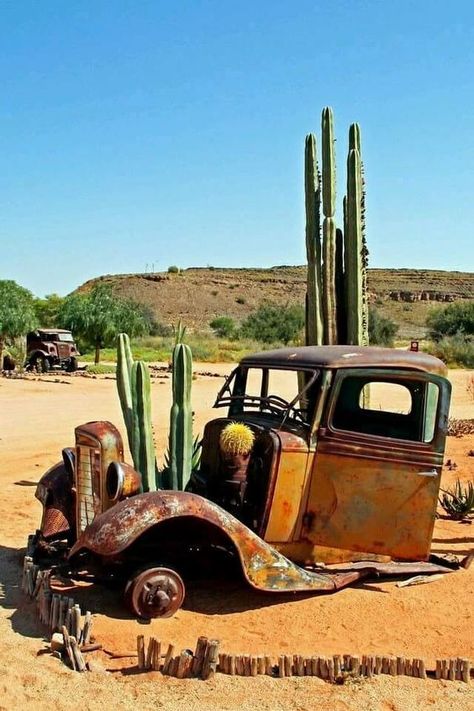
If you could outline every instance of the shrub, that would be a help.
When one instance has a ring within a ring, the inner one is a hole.
[[[99,364],[90,365],[86,366],[86,372],[93,375],[114,374],[116,373],[116,365],[104,364],[99,363]]]
[[[434,341],[438,341],[447,336],[454,336],[458,335],[469,336],[474,336],[474,301],[458,301],[448,305],[447,307],[433,309],[427,316],[426,323],[429,329],[429,337]]]
[[[291,342],[296,342],[300,340],[305,324],[305,316],[304,307],[297,305],[283,307],[270,304],[262,304],[259,309],[248,317],[242,325],[242,336],[250,338],[266,343],[282,342],[286,345]]]
[[[398,331],[398,325],[390,319],[381,315],[375,308],[371,307],[369,310],[369,341],[370,345],[378,345],[382,346],[393,347],[394,338]]]
[[[453,336],[444,338],[438,341],[428,343],[423,349],[442,360],[447,364],[453,366],[457,366],[470,368],[474,368],[474,339],[470,337],[465,337],[460,334]]]
[[[168,273],[179,273],[180,271],[179,267],[175,265],[172,265],[168,267]]]
[[[220,316],[212,320],[209,324],[212,329],[218,338],[233,338],[236,334],[236,325],[234,321],[231,317],[225,316]]]

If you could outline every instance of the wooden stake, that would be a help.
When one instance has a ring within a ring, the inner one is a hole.
[[[284,655],[284,676],[292,677],[293,673],[294,673],[292,656],[288,655]]]
[[[154,642],[153,646],[151,664],[151,669],[154,671],[159,671],[161,666],[161,641],[154,638]]]
[[[320,657],[319,660],[320,677],[323,679],[327,679],[328,677],[328,666],[327,659],[324,657]],[[357,659],[357,669],[359,665],[358,662],[358,657]],[[355,659],[357,658],[352,658]]]
[[[415,676],[413,662],[414,660],[407,658],[405,661],[405,675],[408,676]]]
[[[427,678],[426,668],[425,667],[425,663],[423,659],[419,659],[418,662],[418,676],[423,679]]]
[[[257,657],[253,655],[250,658],[250,675],[253,676],[257,676],[258,672],[258,668]]]
[[[63,637],[65,650],[71,666],[73,670],[76,670],[76,665],[74,656],[70,641],[70,636],[66,627],[64,626],[62,630]]]
[[[64,596],[60,596],[59,607],[58,623],[57,625],[60,630],[64,624],[65,620],[68,603],[68,598]],[[76,636],[76,639],[79,643],[79,637]]]
[[[327,659],[327,674],[328,678],[331,683],[334,683],[335,678],[334,673],[334,663],[332,658]]]
[[[138,670],[143,670],[146,668],[145,653],[145,644],[143,635],[137,635],[137,644],[138,666]]]
[[[461,675],[462,681],[467,682],[465,683],[470,683],[470,677],[471,669],[470,660],[468,659],[462,659],[460,660],[461,664]]]
[[[406,661],[404,657],[399,656],[398,658],[397,656],[397,675],[404,675],[405,671]]]
[[[82,672],[86,671],[86,665],[83,657],[80,651],[78,643],[74,636],[70,636],[70,642],[72,649],[76,666],[77,672]]]
[[[265,674],[269,676],[273,676],[273,668],[272,659],[269,655],[265,655],[264,662],[265,660]]]
[[[448,679],[454,681],[456,678],[456,660],[454,659],[450,659],[449,662]]]
[[[169,674],[169,669],[174,653],[174,645],[170,644],[169,643],[165,658],[163,666],[163,674]]]
[[[335,677],[339,677],[341,673],[342,664],[342,660],[340,655],[334,655],[333,657],[334,669],[334,673]]]
[[[382,673],[382,667],[383,661],[381,656],[376,656],[375,659],[374,673],[378,675]]]
[[[391,658],[383,656],[385,657],[382,657],[382,673],[385,674],[389,674],[390,672],[390,659]]]
[[[205,680],[212,678],[215,674],[217,666],[218,661],[218,657],[219,641],[214,639],[209,641],[207,647],[202,670],[201,674],[201,678]]]
[[[71,613],[72,618],[71,627],[73,634],[77,639],[81,639],[81,612],[79,604],[74,604]]]
[[[264,674],[266,669],[265,664],[265,659],[263,655],[258,655],[257,658],[257,672],[259,675]]]
[[[352,656],[351,659],[351,673],[354,675],[359,676],[360,674],[360,658],[357,656]]]
[[[178,663],[176,675],[179,679],[185,678],[188,668],[190,668],[190,664],[192,660],[192,654],[186,650],[182,650],[180,655],[178,659]]]
[[[316,655],[311,658],[311,666],[312,676],[319,676],[319,659]]]
[[[390,675],[395,676],[397,675],[397,671],[398,667],[397,660],[396,658],[390,658],[389,663],[389,671]]]
[[[295,674],[298,676],[303,676],[305,675],[304,670],[304,660],[303,656],[299,655],[295,655],[294,658],[294,662]]]
[[[148,646],[146,652],[145,662],[145,666],[146,670],[150,670],[152,665],[152,659],[154,651],[155,640],[154,637],[150,637],[148,642]]]
[[[286,676],[286,658],[283,654],[279,656],[278,667],[278,674],[279,678],[282,678]]]
[[[82,633],[82,643],[85,644],[89,643],[93,621],[92,615],[90,611],[86,611],[84,621],[84,625]],[[79,625],[80,623],[80,616],[79,618]]]
[[[228,655],[228,673],[233,676],[236,674],[236,659],[235,655]]]
[[[192,665],[192,674],[195,676],[201,676],[202,666],[208,643],[208,639],[204,636],[200,636],[197,641],[193,660]]]
[[[59,594],[53,594],[52,599],[51,609],[50,628],[51,634],[57,630],[57,626],[59,610]]]
[[[436,679],[441,679],[442,677],[442,664],[441,660],[437,659],[436,662],[436,669],[435,673]]]

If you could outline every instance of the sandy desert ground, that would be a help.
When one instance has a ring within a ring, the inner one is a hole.
[[[269,679],[227,677],[219,674],[210,682],[167,678],[155,673],[136,675],[133,659],[122,659],[108,674],[76,674],[46,653],[47,646],[32,606],[19,591],[20,564],[27,535],[39,524],[40,506],[34,497],[34,486],[43,472],[59,459],[62,446],[72,445],[75,425],[94,419],[112,420],[124,432],[114,379],[56,375],[38,380],[0,380],[0,696],[0,709],[141,709],[169,709],[276,710],[352,709],[404,711],[408,709],[474,709],[474,680],[470,686],[458,682],[382,677],[333,687],[316,678]],[[394,582],[362,584],[330,596],[270,597],[253,592],[238,580],[225,580],[213,585],[199,584],[189,592],[184,606],[175,617],[144,626],[127,616],[116,592],[90,588],[73,594],[96,613],[94,634],[105,647],[116,651],[133,648],[137,634],[153,635],[180,648],[193,647],[199,634],[220,638],[224,651],[237,653],[388,654],[422,657],[432,663],[436,657],[459,656],[474,658],[474,566],[426,585],[398,589]],[[215,366],[195,365],[196,372],[211,371],[220,377],[198,374],[193,386],[197,431],[212,415],[212,403],[229,365]],[[440,518],[436,524],[432,550],[464,554],[474,547],[474,526]],[[447,458],[457,462],[457,470],[443,473],[443,486],[451,483],[457,475],[466,480],[473,477],[474,459],[467,454],[474,446],[474,437],[448,438]],[[170,378],[163,376],[153,380],[153,395],[156,442],[161,453],[166,442],[170,396]],[[452,415],[461,418],[474,417],[474,403],[466,388],[468,372],[455,370],[449,374],[454,386]]]

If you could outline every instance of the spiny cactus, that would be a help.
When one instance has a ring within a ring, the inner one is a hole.
[[[142,477],[143,491],[156,491],[156,463],[151,416],[151,385],[149,371],[145,363],[139,361],[133,363],[131,371],[132,411],[132,429],[133,433],[132,442],[133,448],[132,455],[135,467]]]
[[[360,159],[361,141],[360,125],[351,124],[349,131],[349,152],[347,162],[347,193],[343,201],[344,231],[336,229],[335,217],[336,207],[336,187],[334,123],[332,108],[326,107],[322,113],[322,180],[319,176],[316,153],[316,140],[313,134],[307,135],[305,146],[305,178],[306,242],[308,265],[306,304],[306,345],[338,344],[368,345],[367,257],[368,252],[365,240],[365,186],[362,163]],[[320,212],[321,202],[323,207],[322,248],[320,238]]]
[[[128,334],[123,333],[118,335],[117,354],[117,368],[116,383],[126,428],[130,451],[135,469],[141,474],[143,491],[156,491],[158,477],[156,465],[151,418],[150,380],[148,368],[143,362],[134,363],[132,356]]]
[[[192,415],[191,396],[192,368],[192,356],[191,349],[186,344],[178,343],[173,349],[172,364],[173,368],[172,379],[173,402],[170,414],[169,457],[169,487],[176,490],[184,490],[191,476],[193,451]]]
[[[130,451],[132,451],[132,411],[133,407],[130,381],[130,377],[133,360],[130,347],[130,341],[127,334],[122,333],[118,335],[117,352],[117,360],[116,379],[117,387],[124,420],[126,428]]]
[[[231,422],[221,431],[219,440],[220,448],[225,455],[243,455],[248,454],[251,450],[255,440],[255,436],[252,430],[248,426],[243,423]]]
[[[305,199],[306,221],[306,248],[308,268],[307,275],[306,332],[306,344],[311,345],[321,345],[324,339],[321,294],[321,252],[320,229],[320,183],[317,166],[316,141],[314,134],[310,134],[306,136],[305,147]]]

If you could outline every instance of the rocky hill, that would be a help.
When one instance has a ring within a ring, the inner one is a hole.
[[[98,281],[112,284],[117,294],[128,297],[150,306],[160,323],[175,324],[180,318],[191,328],[198,329],[207,328],[209,323],[215,316],[228,315],[240,322],[264,301],[279,304],[304,303],[306,270],[305,266],[279,266],[266,269],[207,268],[189,268],[176,273],[156,273],[108,275],[86,282],[78,290],[87,290]],[[368,276],[370,300],[382,313],[399,323],[399,336],[403,338],[421,338],[425,332],[424,324],[427,313],[430,308],[460,299],[474,299],[474,273],[450,272],[430,270],[398,269],[369,269]]]

